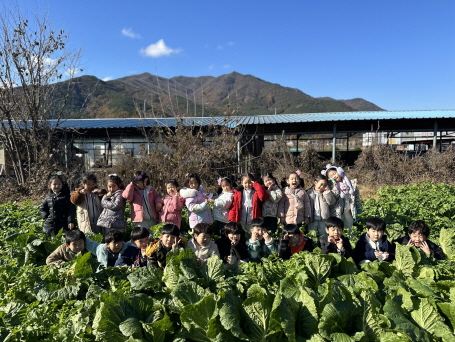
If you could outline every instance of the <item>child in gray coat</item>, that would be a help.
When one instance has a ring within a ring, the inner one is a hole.
[[[124,216],[126,201],[122,196],[123,190],[119,190],[122,185],[122,180],[115,174],[109,175],[107,187],[108,193],[102,197],[101,205],[104,209],[98,220],[97,225],[102,227],[104,237],[106,237],[109,231],[114,230],[123,231],[127,226]]]
[[[332,192],[328,187],[328,181],[327,177],[321,174],[316,177],[314,183],[313,187],[307,191],[312,211],[312,220],[309,224],[309,229],[318,232],[320,236],[325,234],[325,222],[330,216],[330,206],[335,204],[336,200],[335,196]]]

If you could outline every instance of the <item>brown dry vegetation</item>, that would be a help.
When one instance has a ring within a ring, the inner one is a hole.
[[[213,127],[204,128],[179,126],[174,130],[168,129],[155,131],[153,137],[157,147],[148,154],[145,150],[138,157],[125,154],[121,163],[110,169],[100,169],[96,171],[100,186],[104,187],[107,174],[116,173],[123,179],[125,185],[129,183],[135,171],[141,170],[149,173],[151,183],[161,194],[165,194],[165,182],[169,179],[176,179],[182,187],[186,172],[198,172],[207,191],[216,192],[218,178],[228,176],[238,182],[237,143],[241,132],[237,129]],[[442,152],[432,150],[424,154],[412,158],[408,155],[394,150],[389,146],[373,146],[363,150],[354,166],[345,168],[346,174],[351,178],[357,178],[362,198],[366,199],[374,196],[377,189],[386,185],[397,186],[419,182],[430,181],[452,183],[455,170],[455,155],[452,149]],[[316,175],[322,170],[329,161],[321,158],[317,151],[310,147],[305,149],[298,155],[291,153],[286,143],[286,139],[282,137],[264,149],[259,157],[248,156],[246,146],[242,146],[243,152],[241,169],[254,173],[257,177],[266,172],[272,172],[279,181],[295,170],[301,170],[306,188],[310,188]],[[35,171],[24,187],[19,188],[13,178],[1,178],[0,183],[0,202],[29,200],[41,200],[46,189],[46,181],[56,170],[61,170],[71,188],[78,186],[83,171],[81,167],[66,169],[49,159],[40,163],[35,166]]]

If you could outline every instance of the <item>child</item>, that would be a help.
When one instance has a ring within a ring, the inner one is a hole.
[[[159,213],[162,208],[163,201],[162,200],[155,189],[150,184],[148,175],[141,171],[137,171],[134,176],[132,181],[125,189],[122,194],[123,198],[129,201],[131,205],[131,221],[136,223],[136,226],[140,226],[149,228],[157,224],[159,220]]]
[[[250,229],[251,237],[247,241],[247,245],[249,257],[249,261],[259,263],[262,258],[266,258],[277,251],[275,243],[272,237],[267,233],[267,227],[263,218],[256,218],[251,221],[252,228]]]
[[[85,240],[87,250],[96,256],[98,261],[103,268],[111,267],[115,266],[118,258],[120,257],[124,257],[126,252],[131,254],[125,257],[129,258],[134,257],[135,250],[128,247],[132,246],[131,242],[123,242],[123,232],[116,230],[109,230],[105,237],[105,243],[98,243],[86,237]]]
[[[123,255],[118,258],[114,266],[125,266],[123,265],[131,266],[134,268],[148,266],[148,260],[146,254],[146,250],[150,242],[150,232],[147,228],[143,227],[135,227],[131,232],[131,241],[135,246],[129,246]]]
[[[166,182],[166,189],[167,193],[163,199],[163,207],[161,211],[161,222],[170,223],[174,224],[180,228],[182,219],[181,212],[183,208],[185,203],[185,199],[179,195],[178,191],[179,185],[177,181],[173,179]]]
[[[353,256],[352,246],[348,238],[342,235],[344,227],[344,224],[342,220],[336,217],[330,217],[325,221],[326,227],[326,234],[320,237],[320,240],[319,240],[322,251],[326,254],[331,253],[337,253],[343,256],[347,259]]]
[[[395,257],[395,245],[389,242],[385,234],[386,224],[384,220],[373,216],[366,221],[366,226],[367,232],[361,235],[354,250],[354,260],[359,264],[370,262],[375,260],[392,262]]]
[[[290,173],[286,179],[282,181],[283,192],[283,196],[279,203],[278,210],[278,214],[282,224],[295,224],[299,226],[302,222],[309,223],[311,218],[311,208],[309,199],[307,194],[303,188],[304,186],[304,181],[300,176],[301,172],[299,170]]]
[[[245,232],[241,224],[237,222],[230,222],[225,225],[223,232],[223,236],[215,242],[218,247],[221,259],[222,259],[226,269],[231,270],[237,270],[240,262],[246,262],[248,258],[248,250],[246,245],[245,236]]]
[[[254,181],[254,176],[249,173],[241,175],[241,186],[234,190],[233,201],[228,216],[229,221],[236,222],[240,222],[245,232],[249,232],[251,227],[251,221],[254,219],[262,216],[262,205],[265,200],[268,199],[268,193],[262,185]]]
[[[98,234],[102,233],[102,229],[96,224],[102,211],[101,199],[106,192],[106,190],[97,188],[97,179],[94,174],[88,173],[83,176],[82,183],[82,187],[76,189],[71,194],[70,200],[76,207],[78,225],[79,229],[85,233],[93,233]]]
[[[325,175],[329,180],[329,187],[335,196],[336,200],[335,204],[330,207],[331,211],[331,215],[342,219],[344,223],[345,228],[351,229],[354,221],[356,220],[358,214],[362,213],[362,205],[357,187],[357,180],[346,177],[342,168],[327,164],[326,169],[321,171],[321,174]]]
[[[202,266],[207,259],[213,255],[220,257],[218,246],[211,240],[211,236],[213,233],[212,229],[210,225],[205,223],[198,223],[194,228],[194,237],[188,242],[187,247],[193,250],[196,255],[196,261],[199,266]]]
[[[416,220],[411,223],[408,229],[408,236],[403,237],[396,240],[394,242],[404,245],[413,246],[419,249],[421,253],[427,254],[433,257],[438,260],[444,260],[444,253],[441,247],[429,240],[428,239],[430,232],[429,228],[426,223],[422,220]]]
[[[190,173],[186,175],[184,188],[180,190],[180,194],[186,201],[186,205],[188,209],[189,213],[189,225],[192,230],[196,224],[201,223],[206,223],[211,224],[213,220],[210,207],[208,204],[209,202],[206,194],[204,194],[204,190],[201,185],[201,181],[199,176],[195,173]]]
[[[46,265],[59,265],[65,262],[72,261],[80,251],[84,255],[87,251],[85,248],[85,234],[81,231],[77,229],[74,229],[67,232],[65,236],[65,243],[60,246],[49,255],[46,260]]]
[[[164,269],[166,265],[166,256],[168,252],[174,249],[181,247],[185,247],[187,240],[183,238],[179,238],[180,232],[180,228],[173,224],[167,224],[163,226],[162,231],[160,238],[156,240],[149,245],[146,250],[146,255],[148,258],[148,263],[158,268]]]
[[[277,229],[277,223],[278,219],[277,217],[278,209],[278,205],[283,195],[281,189],[278,187],[276,178],[272,174],[268,172],[262,176],[262,183],[267,191],[269,196],[267,200],[264,201],[262,208],[262,216],[264,220],[265,224],[272,233],[275,233]]]
[[[218,183],[220,188],[218,191],[218,196],[214,199],[209,199],[209,202],[214,204],[213,212],[213,216],[215,220],[216,224],[216,234],[220,235],[223,228],[229,221],[228,216],[229,210],[232,204],[233,198],[233,183],[230,178],[224,177],[226,178],[219,178]]]
[[[110,230],[114,230],[123,231],[127,225],[124,218],[125,204],[125,200],[122,196],[123,191],[120,189],[122,182],[120,178],[115,174],[110,174],[108,178],[107,188],[108,192],[102,199],[101,204],[104,209],[101,214],[98,220],[97,225],[102,227],[103,236],[106,237]]]
[[[70,230],[74,228],[75,208],[70,199],[69,191],[63,191],[64,183],[62,177],[55,175],[49,179],[48,184],[49,191],[47,195],[40,205],[40,212],[42,217],[45,221],[43,228],[43,233],[55,236],[62,228],[65,230]]]
[[[285,234],[280,240],[279,245],[279,254],[280,258],[286,260],[290,258],[293,254],[299,253],[306,250],[310,252],[314,251],[314,245],[312,240],[304,236],[304,235],[296,224],[288,224],[284,226],[283,230]]]
[[[332,192],[328,188],[328,180],[326,176],[322,175],[318,175],[315,179],[313,187],[307,191],[308,196],[310,201],[310,205],[312,210],[312,221],[309,225],[309,230],[317,231],[319,235],[323,235],[325,232],[325,220],[330,217],[330,205],[334,205],[336,201],[335,197]]]

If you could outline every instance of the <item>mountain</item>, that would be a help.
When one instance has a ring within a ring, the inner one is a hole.
[[[384,110],[373,103],[365,100],[361,98],[353,98],[355,99],[345,100],[338,100],[353,108],[359,111],[382,111]]]
[[[348,100],[336,100],[329,97],[315,98],[295,88],[291,88],[268,82],[253,76],[234,72],[216,77],[209,76],[193,77],[178,76],[168,79],[146,73],[129,76],[105,82],[93,76],[84,76],[74,79],[74,91],[68,102],[68,118],[136,117],[145,115],[149,117],[159,117],[176,115],[187,116],[249,115],[307,113],[332,112],[341,112],[362,110],[383,110],[371,102],[359,98]]]

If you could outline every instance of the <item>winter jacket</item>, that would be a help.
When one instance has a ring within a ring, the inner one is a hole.
[[[163,245],[160,239],[156,239],[147,247],[146,251],[146,255],[148,259],[148,265],[152,265],[158,268],[164,269],[166,265],[166,255],[171,251],[172,247],[167,247]],[[181,248],[185,248],[187,241],[185,238],[181,237],[180,239],[179,246]]]
[[[204,262],[210,257],[213,255],[218,255],[216,256],[220,257],[218,246],[214,243],[216,242],[210,241],[207,246],[202,246],[198,244],[194,238],[193,237],[188,243],[186,247],[192,249],[196,256],[196,258],[201,259],[202,262]]]
[[[185,198],[185,202],[189,212],[189,222],[190,228],[194,228],[195,225],[199,223],[207,223],[209,224],[213,223],[213,220],[210,207],[205,201],[207,197],[206,196],[203,191],[203,187],[199,186],[198,190],[188,188],[184,188],[180,190],[180,195]]]
[[[101,204],[104,209],[99,218],[97,224],[99,226],[112,229],[126,229],[127,224],[124,218],[125,204],[125,200],[122,196],[122,190],[117,190],[112,196],[104,195],[102,199]]]
[[[331,190],[327,190],[322,193],[314,190],[314,188],[310,188],[307,192],[310,202],[311,210],[312,214],[311,215],[312,221],[314,221],[315,215],[315,202],[317,197],[319,197],[319,204],[321,220],[327,220],[330,216],[330,206],[335,204],[336,199]]]
[[[214,199],[213,218],[218,221],[226,223],[229,222],[228,216],[229,210],[232,204],[234,192],[232,191],[228,192],[224,192],[220,193],[216,199]]]
[[[300,239],[299,243],[295,246],[289,245],[290,239],[280,239],[278,249],[279,257],[287,261],[291,256],[295,254],[303,251],[307,251],[312,252],[314,249],[314,245],[313,241],[309,238],[305,237],[301,231],[300,235]]]
[[[98,231],[93,231],[90,218],[91,215],[94,215],[95,225],[103,209],[101,205],[101,200],[103,196],[106,192],[106,190],[103,190],[98,193],[94,193],[86,194],[84,188],[77,188],[71,193],[70,200],[76,206],[76,210],[78,226],[81,231],[85,233],[102,233]],[[89,214],[88,201],[92,201],[94,208],[93,214]]]
[[[340,191],[337,186],[336,182],[330,179],[329,180],[329,188],[334,195],[336,200],[334,204],[330,206],[330,216],[334,216],[338,218],[342,217],[344,210],[344,205],[345,201],[340,195]],[[362,212],[362,203],[360,197],[359,191],[357,187],[357,179],[351,179],[350,182],[354,190],[354,194],[349,194],[350,202],[350,208],[352,216],[354,221],[357,219],[357,215]]]
[[[254,182],[253,185],[254,193],[252,199],[252,219],[262,217],[262,205],[264,201],[268,199],[269,196],[266,190],[260,183]],[[242,213],[242,209],[243,193],[244,188],[241,186],[234,190],[233,200],[232,205],[229,211],[228,216],[229,221],[240,222]]]
[[[170,223],[175,225],[180,228],[181,224],[181,218],[182,220],[181,212],[183,208],[185,203],[185,199],[178,195],[172,196],[166,195],[163,200],[164,205],[161,211],[161,216],[160,218],[161,222]]]
[[[425,240],[428,245],[430,250],[430,255],[436,259],[439,260],[444,260],[445,258],[442,248],[433,242],[429,240]],[[402,245],[407,245],[409,242],[410,238],[409,236],[405,236],[399,239],[392,241]],[[422,249],[418,248],[422,254],[425,253]]]
[[[96,242],[86,237],[85,242],[86,249],[96,256],[98,261],[104,268],[108,268],[108,259],[109,247],[105,244]],[[123,244],[122,248],[119,253],[119,258],[123,255],[128,248],[128,247],[132,246],[136,246],[130,242],[123,242]]]
[[[353,259],[354,259],[356,263],[360,263],[361,261],[366,260],[373,261],[377,259],[374,253],[377,251],[389,253],[389,257],[384,261],[392,262],[395,258],[395,244],[389,242],[386,235],[383,235],[379,243],[379,250],[374,249],[368,241],[367,237],[367,233],[363,233],[356,244],[354,251]]]
[[[280,218],[284,218],[286,224],[301,224],[307,216],[310,220],[312,216],[312,212],[308,195],[303,188],[299,187],[295,190],[295,196],[289,187],[287,187],[283,190],[284,194],[279,203],[278,210],[278,214]],[[296,208],[296,204],[299,202],[301,204],[301,208]]]
[[[353,257],[353,252],[352,247],[350,241],[347,237],[343,236],[341,236],[341,237],[343,241],[342,246],[343,246],[341,251],[338,250],[336,244],[332,243],[328,241],[328,234],[323,234],[325,235],[321,236],[319,240],[320,246],[324,254],[334,253],[338,253],[339,254],[347,259],[351,257]]]
[[[142,254],[141,255],[141,250],[138,248],[133,244],[133,245],[128,246],[124,253],[120,256],[118,258],[115,264],[115,266],[130,266],[134,265],[136,267],[140,267],[147,266],[147,258],[141,258]]]
[[[238,269],[238,265],[242,262],[246,262],[249,256],[245,238],[243,236],[241,239],[234,247],[227,236],[224,236],[214,242],[217,244],[221,259],[222,259],[226,269],[229,270],[234,270]],[[227,262],[227,258],[231,255],[231,262],[229,263]]]
[[[262,258],[266,258],[277,251],[277,247],[273,238],[267,243],[264,239],[253,241],[250,239],[247,240],[247,245],[249,256],[249,261],[259,263]]]
[[[131,211],[131,218],[132,222],[144,222],[144,210],[147,210],[146,205],[143,200],[143,196],[140,190],[131,183],[125,188],[122,194],[123,198],[124,198],[130,202],[132,208]],[[156,209],[156,204],[163,204],[162,200],[155,189],[149,185],[147,185],[144,190],[144,194],[149,200],[150,207],[148,210],[150,213],[150,218],[147,220],[152,220],[159,221],[159,214]]]
[[[277,217],[279,203],[283,195],[282,190],[275,184],[274,184],[271,190],[266,189],[266,190],[268,194],[268,199],[263,202],[262,209],[262,217]]]
[[[58,265],[65,262],[71,261],[75,258],[77,254],[72,251],[71,250],[66,244],[62,244],[49,255],[46,260],[46,265]],[[87,251],[88,250],[84,249],[80,252],[84,255]]]
[[[63,190],[56,194],[51,191],[49,191],[47,195],[40,205],[40,212],[42,217],[45,221],[43,228],[44,233],[48,234],[54,229],[56,233],[62,228],[68,230],[68,223],[74,223],[75,219],[75,206],[71,203],[70,198],[69,191],[63,191]]]

